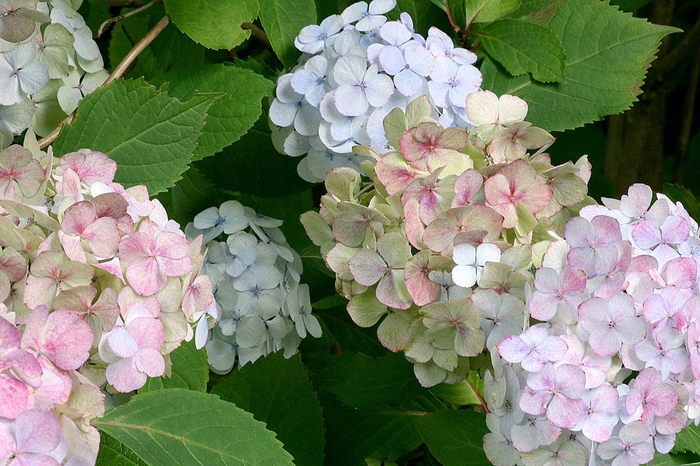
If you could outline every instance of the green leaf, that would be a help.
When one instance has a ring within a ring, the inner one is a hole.
[[[691,424],[676,435],[676,442],[671,452],[674,453],[679,453],[683,452],[685,453],[692,452],[690,453],[700,454],[700,427]]]
[[[324,431],[322,414],[319,402],[298,355],[286,361],[281,351],[269,355],[228,375],[215,386],[211,392],[247,411],[251,412],[257,420],[265,422],[268,428],[276,432],[279,440],[283,442],[286,450],[293,455],[295,463],[299,465],[323,464]]]
[[[299,177],[296,171],[297,159],[278,153],[273,146],[268,125],[267,115],[262,115],[256,124],[237,142],[227,147],[221,152],[197,162],[195,166],[208,178],[218,186],[231,191],[237,191],[255,195],[270,197],[277,197],[286,196],[306,190],[310,185]]]
[[[339,346],[342,351],[356,351],[374,357],[380,357],[386,354],[388,350],[381,345],[377,338],[377,333],[375,328],[362,328],[356,325],[350,318],[347,311],[343,306],[338,308],[320,309],[317,313],[323,320],[337,340]]]
[[[258,0],[202,0],[194,2],[190,0],[164,0],[165,7],[172,20],[179,29],[195,41],[210,49],[232,49],[249,37],[250,31],[241,28],[241,24],[245,22],[252,22],[258,15],[259,7]]]
[[[591,0],[571,0],[551,9],[545,9],[533,18],[541,25],[549,28],[560,38],[565,51],[565,83],[540,83],[526,76],[513,77],[504,69],[487,57],[480,68],[484,76],[482,87],[498,94],[510,93],[526,100],[529,105],[528,121],[550,131],[571,129],[629,108],[639,92],[646,70],[654,56],[661,39],[666,35],[677,30],[669,27],[654,25],[625,13],[605,3]]]
[[[225,93],[222,97],[216,100],[209,110],[208,115],[192,159],[194,161],[213,155],[241,138],[259,118],[262,112],[261,98],[274,94],[274,84],[258,74],[240,67],[217,64],[215,65],[204,65],[193,68],[179,68],[157,78],[156,84],[169,81],[168,94],[183,100],[187,100],[197,93]]]
[[[426,36],[430,27],[436,27],[440,30],[450,32],[452,28],[443,9],[433,3],[423,0],[397,0],[397,5],[396,9],[401,12],[405,12],[409,14],[413,20],[416,32]]]
[[[124,444],[151,466],[161,465],[165,466],[199,464],[209,465],[292,465],[292,458],[283,448],[281,442],[260,422],[255,420],[251,414],[213,395],[182,389],[175,388],[165,391],[156,391],[135,395],[128,403],[110,411],[102,418],[94,421],[95,426]]]
[[[494,21],[512,12],[518,8],[522,0],[465,0],[466,14],[468,20],[468,24],[473,23],[484,23]]]
[[[657,454],[651,464],[654,466],[696,466],[700,465],[700,455],[689,453],[682,454]]]
[[[421,445],[422,441],[417,425],[419,419],[433,410],[434,406],[410,405],[402,409],[373,411],[342,408],[332,396],[320,394],[327,426],[326,464],[343,466],[364,465],[364,458],[369,457],[382,458],[386,461],[394,461],[417,448]]]
[[[433,413],[423,417],[418,423],[418,427],[423,439],[433,455],[445,466],[456,465],[464,465],[464,458],[469,458],[469,464],[475,466],[487,466],[491,464],[484,454],[482,441],[483,437],[488,431],[485,425],[485,415],[471,410],[452,410]]]
[[[195,346],[194,339],[188,342],[184,341],[179,347],[169,354],[172,362],[172,372],[171,377],[162,376],[155,378],[149,378],[146,384],[139,392],[151,391],[166,388],[182,388],[195,391],[206,392],[207,384],[209,377],[209,367],[206,354],[204,350],[197,350]]]
[[[422,389],[417,381],[413,372],[413,365],[407,361],[403,354],[390,353],[379,358],[375,359],[360,353],[345,352],[335,360],[334,364],[319,374],[315,382],[317,387],[334,395],[347,407],[352,408],[368,409],[378,407],[400,405],[417,397],[422,393]]]
[[[484,26],[471,32],[481,38],[481,43],[488,54],[506,68],[509,73],[515,76],[531,73],[534,79],[541,82],[560,82],[565,81],[564,68],[565,55],[563,46],[556,34],[547,28],[531,22],[523,20],[504,19]]]
[[[100,444],[96,462],[96,466],[148,466],[148,463],[145,462],[130,449],[120,442],[103,431],[100,436]]]
[[[184,34],[173,24],[169,24],[149,46],[153,53],[155,60],[161,69],[166,72],[175,67],[194,66],[201,65],[204,59],[205,48],[191,40],[188,36]]]
[[[287,69],[292,68],[301,54],[294,46],[294,40],[304,26],[317,24],[316,7],[313,0],[260,0],[260,20],[274,51]]]
[[[430,391],[439,398],[449,403],[462,406],[465,405],[481,405],[481,400],[475,387],[483,388],[483,381],[479,376],[477,371],[470,371],[468,379],[454,384],[449,384],[441,383],[431,388]]]
[[[198,95],[185,102],[169,96],[166,92],[160,92],[140,78],[139,80],[118,80],[103,88],[97,90],[82,100],[78,108],[74,123],[63,130],[53,146],[55,153],[61,155],[84,148],[104,152],[119,164],[115,179],[127,187],[143,183],[153,195],[173,185],[187,168],[204,124],[205,115],[213,100],[211,95]]]

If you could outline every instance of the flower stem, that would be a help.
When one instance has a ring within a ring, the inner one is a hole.
[[[118,22],[130,17],[138,14],[148,9],[156,4],[161,2],[161,0],[154,0],[150,2],[125,14],[114,17],[108,19],[103,22],[98,30],[97,37],[101,37],[102,33],[104,32],[104,28],[110,24]]]

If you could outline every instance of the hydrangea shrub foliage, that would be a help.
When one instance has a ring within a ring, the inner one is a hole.
[[[599,0],[380,0],[353,2],[301,0],[190,1],[6,0],[0,7],[0,463],[11,465],[367,464],[626,465],[700,463],[700,286],[700,238],[695,211],[638,183],[619,199],[594,199],[587,194],[593,168],[585,153],[563,162],[552,132],[572,129],[631,107],[663,37],[677,30],[648,23]]]

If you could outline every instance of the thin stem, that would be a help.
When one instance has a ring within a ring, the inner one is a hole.
[[[490,413],[490,410],[489,410],[485,401],[478,391],[476,387],[470,382],[468,378],[467,377],[466,381],[473,391],[479,400],[482,408],[486,414]]]
[[[448,0],[445,1],[446,13],[449,21],[454,30],[458,31],[461,33],[462,31],[460,27],[455,22],[450,9]]]
[[[103,84],[105,86],[122,76],[144,49],[150,45],[167,26],[170,21],[169,15],[165,15],[131,50],[117,66]]]
[[[268,50],[273,50],[270,42],[264,30],[252,23],[245,22],[240,25],[242,29],[251,31],[251,34],[253,38],[265,46]]]
[[[125,14],[114,17],[108,19],[103,22],[98,30],[97,37],[101,37],[105,27],[110,24],[118,22],[130,17],[138,14],[146,10],[156,4],[161,2],[161,0],[154,0],[149,3],[137,8],[132,11]]]
[[[165,15],[132,49],[117,66],[102,85],[102,87],[106,86],[113,81],[123,76],[126,71],[139,55],[165,28],[169,24],[170,20],[169,16]],[[65,119],[59,126],[46,136],[39,141],[39,147],[43,149],[55,141],[60,133],[62,127],[66,124],[71,124],[75,117],[75,111]]]

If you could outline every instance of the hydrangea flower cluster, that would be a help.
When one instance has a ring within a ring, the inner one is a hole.
[[[20,134],[31,124],[36,134],[43,136],[52,131],[65,117],[76,109],[80,100],[103,83],[108,76],[98,47],[92,38],[92,33],[77,10],[83,0],[12,0],[0,3],[0,149],[9,146],[14,136]]]
[[[118,165],[104,154],[85,149],[54,160],[51,149],[41,152],[31,131],[24,140],[27,148],[16,145],[0,150],[0,381],[0,462],[16,464],[94,464],[100,442],[99,434],[89,421],[104,414],[106,391],[130,392],[143,386],[148,378],[169,373],[169,355],[191,332],[187,314],[207,307],[213,300],[212,294],[202,293],[195,305],[190,297],[198,291],[197,265],[202,263],[201,238],[190,243],[158,202],[150,200],[146,186],[125,187],[113,181]]]
[[[583,207],[579,216],[568,221],[563,238],[549,245],[537,273],[526,310],[533,322],[522,334],[509,336],[491,348],[495,369],[486,382],[490,433],[483,439],[486,453],[495,465],[539,464],[557,455],[565,464],[614,464],[637,465],[652,461],[656,452],[669,453],[677,435],[690,421],[700,423],[700,296],[698,292],[698,226],[679,202],[675,204],[661,194],[654,203],[650,187],[636,183],[621,200],[603,199],[604,205]]]
[[[523,121],[528,105],[516,96],[497,97],[489,91],[478,91],[466,97],[466,117],[477,125],[471,132],[452,127],[444,128],[432,117],[432,106],[425,96],[410,102],[405,112],[396,108],[385,118],[384,125],[390,145],[399,149],[383,155],[368,147],[356,147],[354,151],[373,160],[359,164],[371,181],[364,181],[356,170],[339,166],[326,175],[327,194],[322,197],[320,213],[308,212],[301,217],[308,235],[320,249],[328,267],[336,273],[336,290],[349,300],[347,310],[356,324],[368,328],[381,320],[376,333],[384,346],[393,351],[402,351],[413,364],[418,381],[425,386],[462,380],[469,373],[470,359],[501,342],[507,336],[521,333],[525,322],[526,284],[532,282],[532,259],[554,234],[564,236],[564,224],[586,201],[590,165],[584,156],[578,163],[553,166],[544,151],[554,140],[550,134]]]
[[[289,245],[280,229],[282,221],[259,214],[235,200],[225,202],[219,207],[211,207],[198,214],[185,230],[190,239],[203,235],[205,258],[198,280],[202,280],[201,289],[206,297],[213,291],[215,300],[207,307],[204,300],[193,308],[201,310],[190,315],[190,321],[196,328],[196,348],[205,347],[211,369],[216,373],[224,374],[270,353],[282,350],[287,358],[296,353],[301,339],[306,337],[307,333],[317,338],[321,336],[321,326],[312,311],[308,285],[299,283],[303,269],[301,258]]]
[[[359,144],[370,146],[380,153],[386,152],[389,147],[382,125],[383,118],[394,108],[405,110],[408,104],[418,96],[427,95],[431,106],[431,117],[438,118],[443,126],[466,127],[468,120],[465,107],[466,96],[479,89],[483,76],[473,64],[477,57],[470,51],[454,46],[451,38],[437,28],[430,28],[427,39],[415,32],[410,14],[402,13],[399,21],[388,21],[384,15],[395,7],[397,0],[373,0],[369,5],[365,2],[354,3],[339,15],[330,16],[318,24],[303,28],[294,43],[304,53],[293,70],[279,78],[275,98],[271,105],[269,115],[273,125],[273,138],[279,151],[295,157],[309,154],[298,164],[298,174],[309,182],[322,182],[330,169],[341,166],[358,168],[358,163],[366,158],[352,152],[352,147]]]

